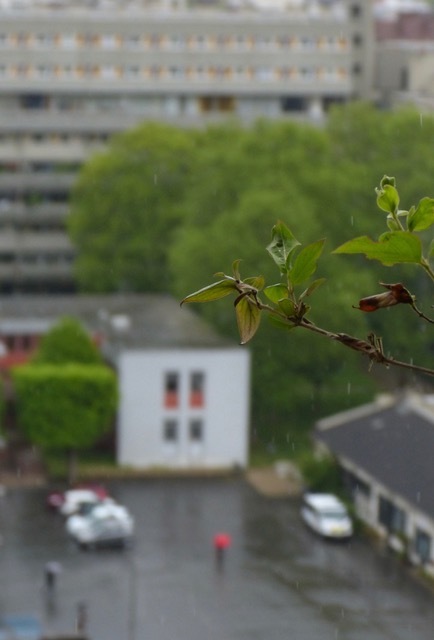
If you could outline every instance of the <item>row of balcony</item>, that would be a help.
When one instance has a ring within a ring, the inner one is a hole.
[[[262,33],[257,29],[253,33],[246,24],[243,30],[228,27],[225,33],[210,33],[211,29],[197,33],[168,32],[160,29],[143,34],[132,34],[124,36],[120,34],[88,33],[33,33],[14,30],[14,25],[10,25],[11,31],[7,32],[4,26],[0,26],[0,50],[32,50],[32,52],[49,49],[58,52],[66,51],[71,52],[83,50],[100,50],[105,53],[125,51],[138,51],[142,53],[148,51],[193,51],[197,52],[216,51],[274,51],[309,50],[313,49],[329,51],[349,49],[349,40],[342,32],[342,24],[338,30],[329,24],[321,29],[322,33],[316,33],[318,28],[304,29],[304,33],[300,33],[300,25],[287,24],[285,30],[276,33],[276,25],[262,26]]]
[[[0,80],[2,84],[9,81],[24,79],[31,81],[49,80],[54,84],[67,80],[73,82],[88,78],[98,82],[110,82],[118,84],[125,82],[157,83],[162,82],[167,83],[181,81],[196,84],[194,85],[226,81],[248,83],[305,81],[311,78],[331,83],[338,82],[348,75],[352,58],[348,56],[302,56],[290,58],[284,56],[268,60],[262,56],[249,56],[244,59],[201,58],[199,62],[195,60],[181,60],[176,55],[165,60],[160,57],[146,60],[128,61],[117,60],[112,63],[106,60],[88,59],[81,61],[63,61],[57,57],[54,63],[52,55],[44,60],[13,60],[9,61],[2,57],[0,64]]]
[[[39,283],[61,283],[72,286],[73,280],[73,275],[72,264],[60,262],[46,263],[34,263],[32,262],[27,264],[22,262],[9,264],[5,264],[0,261],[0,289],[6,288],[4,287],[17,285],[24,281]]]
[[[65,232],[61,231],[28,233],[20,231],[15,231],[7,230],[0,233],[0,262],[6,262],[20,256],[36,257],[43,252],[44,258],[51,256],[61,255],[67,260],[71,260],[75,254],[75,252],[69,239]]]
[[[75,173],[58,173],[54,172],[40,173],[21,171],[17,172],[0,172],[0,195],[9,193],[42,192],[68,193],[71,189],[77,177]]]
[[[13,202],[5,198],[0,198],[0,224],[4,230],[4,225],[12,224],[17,226],[37,222],[43,224],[52,223],[63,227],[68,214],[69,208],[68,203],[57,203],[45,202],[41,204],[27,205],[22,202]]]
[[[19,93],[52,95],[54,93],[67,96],[90,95],[95,98],[102,96],[136,96],[142,99],[155,96],[170,97],[194,96],[199,97],[205,94],[244,96],[273,96],[307,94],[325,95],[346,93],[354,88],[353,69],[348,67],[342,67],[332,74],[323,73],[319,70],[306,68],[292,76],[288,71],[287,77],[274,78],[272,71],[270,79],[266,79],[269,71],[261,70],[265,77],[241,78],[235,74],[227,77],[223,74],[194,82],[181,77],[176,77],[143,78],[139,76],[135,78],[95,78],[91,75],[71,78],[27,78],[18,76],[12,77],[0,76],[0,95],[15,95]]]

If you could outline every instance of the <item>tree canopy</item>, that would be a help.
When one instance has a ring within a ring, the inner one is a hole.
[[[18,425],[31,443],[46,451],[66,452],[69,460],[69,480],[73,481],[75,474],[75,451],[92,447],[112,426],[118,404],[118,386],[115,372],[103,363],[100,353],[81,324],[74,318],[66,317],[59,320],[43,338],[33,360],[27,365],[15,367],[12,372],[16,401]]]
[[[183,195],[187,186],[191,167],[194,138],[181,130],[156,124],[150,124],[114,137],[107,152],[98,154],[83,166],[72,196],[72,210],[69,220],[69,231],[73,241],[79,249],[76,265],[76,275],[79,288],[88,292],[133,291],[160,291],[169,287],[169,276],[167,266],[167,248],[172,241],[174,232],[182,217]]]
[[[81,324],[77,319],[70,317],[63,317],[53,326],[51,330],[42,337],[37,350],[32,360],[33,364],[53,364],[57,365],[74,363],[79,364],[102,364],[102,357],[97,347],[89,335]]]
[[[18,401],[17,406],[18,419],[21,428],[32,443],[46,450],[68,451],[90,448],[111,426],[117,406],[117,386],[114,372],[104,366],[68,364],[62,366],[41,364],[16,367],[13,376]]]

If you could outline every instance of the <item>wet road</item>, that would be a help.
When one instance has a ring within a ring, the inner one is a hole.
[[[109,486],[114,496],[129,507],[136,519],[137,538],[133,549],[81,552],[66,539],[61,518],[44,510],[45,491],[40,489],[11,490],[0,501],[0,527],[4,540],[0,553],[0,613],[34,613],[40,616],[47,632],[74,630],[77,604],[85,600],[88,611],[88,629],[91,640],[430,640],[434,637],[434,595],[412,580],[395,559],[374,549],[362,540],[357,539],[346,545],[325,543],[306,530],[300,522],[297,505],[289,500],[273,500],[259,496],[244,482],[237,480],[167,480],[161,481],[120,482]],[[43,587],[43,566],[50,559],[59,560],[64,568],[58,580],[55,602],[47,602]],[[229,532],[233,540],[221,571],[215,565],[212,546],[213,534],[222,530]]]

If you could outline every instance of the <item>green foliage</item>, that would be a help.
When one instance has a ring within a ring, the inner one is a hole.
[[[431,258],[431,247],[424,235],[433,214],[433,202],[424,195],[431,192],[434,173],[434,118],[409,108],[385,113],[363,103],[332,108],[324,130],[293,122],[259,122],[248,128],[229,123],[195,131],[181,131],[161,125],[144,125],[116,139],[107,152],[92,159],[82,172],[73,199],[71,233],[79,254],[77,269],[81,288],[90,291],[112,291],[123,289],[146,291],[168,291],[180,298],[202,286],[212,274],[225,269],[231,278],[234,258],[242,258],[237,268],[249,276],[242,282],[259,290],[262,303],[274,306],[288,318],[298,313],[287,283],[276,278],[276,265],[265,248],[270,242],[270,230],[278,219],[302,245],[293,250],[291,261],[301,254],[301,278],[305,270],[304,259],[319,248],[320,239],[327,238],[318,263],[314,255],[311,264],[319,268],[303,283],[298,283],[298,265],[291,281],[298,304],[305,304],[303,319],[326,327],[336,333],[351,327],[351,334],[380,336],[396,358],[430,364],[434,350],[433,341],[424,323],[418,326],[408,304],[368,314],[355,310],[358,300],[376,291],[379,281],[390,282],[390,261],[399,260],[393,267],[395,282],[403,281],[417,300],[429,299],[429,279],[417,277],[417,260]],[[373,368],[374,378],[356,352],[342,355],[342,345],[304,332],[272,313],[274,320],[287,334],[275,330],[271,323],[260,319],[245,294],[236,304],[237,324],[233,320],[233,308],[221,292],[240,294],[229,279],[220,275],[204,295],[215,296],[213,305],[198,305],[198,311],[224,334],[236,336],[239,325],[246,339],[256,334],[250,345],[253,356],[253,417],[255,433],[264,441],[292,441],[317,417],[368,400],[377,386],[387,387],[413,380],[413,373],[400,370],[398,378],[391,370]],[[333,249],[361,236],[371,260],[365,262],[365,251],[350,258],[330,254]],[[385,171],[397,180],[385,180],[376,193],[373,188]],[[268,284],[252,284],[251,274],[260,274]],[[376,258],[389,248],[385,264]],[[417,234],[422,246],[410,239],[408,234]],[[396,230],[401,236],[383,236]]]
[[[310,309],[303,300],[314,292],[322,281],[317,280],[305,289],[297,298],[295,294],[295,286],[306,283],[316,270],[318,260],[323,250],[324,240],[306,246],[297,253],[297,249],[301,246],[292,233],[281,221],[272,228],[272,242],[268,245],[267,250],[279,268],[280,272],[286,277],[286,283],[271,285],[272,296],[276,303],[274,308],[264,305],[257,296],[266,282],[261,275],[242,280],[238,269],[239,261],[234,262],[232,277],[219,272],[223,279],[196,292],[185,297],[180,304],[187,303],[207,302],[224,297],[233,291],[237,296],[234,305],[242,345],[248,342],[255,334],[259,326],[262,309],[269,311],[272,319],[284,328],[292,329],[299,324]]]
[[[388,213],[386,223],[390,231],[382,234],[376,242],[365,236],[352,239],[336,249],[334,253],[363,253],[367,258],[378,260],[388,267],[401,263],[413,263],[425,267],[429,259],[423,257],[421,239],[414,233],[426,230],[434,224],[434,199],[425,197],[421,200],[417,206],[413,206],[408,210],[398,210],[400,198],[395,185],[395,178],[384,176],[380,183],[380,187],[376,189],[377,195],[377,204],[380,209]],[[402,224],[403,219],[406,223],[406,227]]]
[[[103,364],[100,353],[83,327],[75,318],[64,317],[44,336],[31,363],[14,369],[12,373],[15,390],[18,426],[32,443],[47,451],[72,451],[89,448],[112,426],[118,403],[117,379],[115,373]],[[70,472],[70,480],[73,475],[72,466]]]
[[[82,291],[93,292],[134,291],[161,291],[167,289],[169,282],[167,266],[167,249],[183,217],[183,195],[188,186],[193,164],[194,135],[172,127],[156,124],[147,124],[114,137],[107,151],[94,156],[83,168],[73,192],[71,213],[68,219],[70,236],[78,251],[75,276]]]
[[[44,449],[52,450],[67,449],[81,449],[89,447],[111,427],[117,406],[118,398],[116,376],[110,369],[97,365],[88,365],[70,364],[61,366],[40,364],[17,367],[12,372],[17,402],[17,414],[18,424],[31,442]]]
[[[317,325],[309,317],[312,308],[304,300],[310,296],[326,281],[322,278],[308,283],[315,271],[324,246],[323,240],[302,246],[288,227],[280,221],[272,229],[272,240],[266,249],[279,269],[280,281],[265,288],[264,292],[271,304],[264,302],[260,294],[266,282],[261,275],[242,279],[239,270],[239,260],[233,263],[233,275],[218,274],[223,280],[186,296],[181,303],[207,302],[227,295],[230,290],[236,295],[235,306],[238,330],[242,344],[253,338],[259,327],[262,313],[268,314],[275,326],[287,330],[301,328],[344,345],[369,357],[370,361],[434,375],[434,369],[399,361],[384,352],[382,338],[371,333],[366,340],[341,332],[332,332]],[[434,272],[430,263],[431,250],[426,257],[422,251],[422,242],[413,229],[427,230],[434,222],[430,215],[430,206],[424,206],[430,199],[424,199],[424,205],[411,208],[407,211],[400,211],[398,207],[400,200],[394,179],[384,175],[377,193],[377,206],[387,214],[386,225],[390,215],[398,226],[397,230],[383,233],[377,243],[366,237],[359,237],[340,246],[334,253],[361,253],[388,266],[409,262],[421,266],[434,282]],[[434,324],[416,305],[416,298],[402,283],[390,284],[381,283],[388,291],[363,298],[359,301],[358,309],[365,312],[371,312],[401,304],[410,305],[420,318]],[[414,224],[414,214],[419,209],[424,211]],[[406,220],[408,228],[414,231],[405,230],[401,220]],[[311,369],[309,376],[315,381],[315,370]],[[303,284],[303,290],[298,289]]]
[[[71,363],[92,364],[102,364],[102,358],[98,349],[79,321],[71,317],[64,317],[57,322],[42,338],[37,350],[32,361],[36,364],[54,364],[58,365]]]
[[[324,246],[324,239],[301,248],[301,244],[285,224],[279,221],[272,229],[272,241],[266,249],[280,270],[281,281],[266,288],[266,294],[273,304],[264,304],[258,295],[266,283],[262,276],[250,277],[242,280],[239,270],[239,260],[233,263],[233,276],[218,273],[224,279],[185,297],[181,303],[207,302],[225,296],[232,290],[237,296],[234,305],[242,345],[251,339],[259,327],[261,312],[268,313],[274,324],[281,328],[292,329],[300,327],[334,340],[369,356],[372,361],[416,368],[414,365],[405,365],[385,356],[382,349],[381,339],[374,337],[367,342],[342,333],[336,334],[319,327],[307,318],[311,308],[304,302],[306,298],[316,291],[324,278],[307,283],[315,271]],[[422,267],[434,282],[434,271],[430,263],[431,250],[427,257],[423,256],[421,239],[412,231],[405,231],[398,216],[405,217],[409,228],[418,208],[413,206],[409,211],[398,211],[399,196],[394,179],[384,175],[377,193],[377,205],[381,209],[391,215],[398,225],[398,229],[381,234],[378,243],[365,236],[356,238],[335,249],[334,253],[364,253],[368,258],[375,259],[388,266],[409,262]],[[393,284],[380,283],[389,291],[363,298],[358,307],[361,311],[370,312],[400,304],[410,304],[419,316],[433,323],[416,307],[415,298],[401,283]],[[419,228],[426,229],[434,223],[434,216],[430,222],[429,215],[421,215]],[[301,293],[297,293],[297,285],[307,286]]]
[[[328,456],[318,457],[311,453],[305,453],[298,461],[299,467],[303,476],[305,483],[310,491],[330,492],[339,495],[342,493],[342,481],[339,466],[334,458]]]

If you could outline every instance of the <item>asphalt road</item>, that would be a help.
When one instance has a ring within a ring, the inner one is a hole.
[[[65,536],[63,519],[44,510],[44,489],[13,489],[0,499],[0,531],[4,539],[0,551],[0,613],[33,613],[40,617],[47,632],[70,631],[75,628],[78,604],[86,604],[88,630],[91,640],[430,640],[434,637],[434,595],[411,577],[394,557],[357,538],[348,544],[327,543],[308,532],[300,522],[297,502],[288,498],[272,499],[261,496],[242,480],[187,480],[121,481],[109,486],[114,496],[129,507],[136,519],[137,533],[133,549],[80,552]],[[43,567],[51,559],[62,564],[53,599],[48,599],[43,584]],[[230,534],[232,542],[221,566],[216,565],[212,541],[219,530]]]

